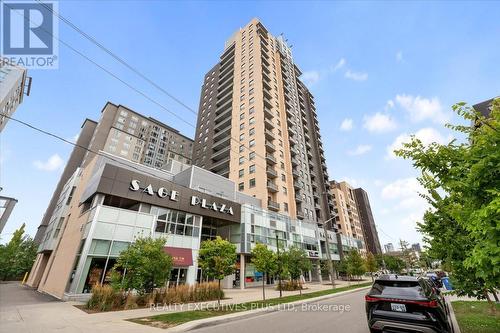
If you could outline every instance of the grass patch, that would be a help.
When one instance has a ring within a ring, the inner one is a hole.
[[[485,301],[454,301],[452,304],[460,329],[462,333],[495,333],[500,332],[500,305],[496,303],[496,313],[492,312],[489,304]]]
[[[274,298],[263,301],[264,300],[228,305],[223,305],[218,309],[213,307],[209,309],[198,310],[168,313],[149,317],[132,319],[128,320],[133,322],[162,328],[167,328],[186,323],[190,321],[218,316],[245,311],[298,301],[337,293],[369,286],[373,283],[369,282],[349,286],[307,293],[300,295],[292,295],[279,298]]]

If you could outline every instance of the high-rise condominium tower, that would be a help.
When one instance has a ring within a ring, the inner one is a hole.
[[[193,143],[191,139],[183,135],[177,130],[153,118],[144,116],[124,106],[107,102],[101,112],[99,123],[88,119],[82,124],[82,129],[76,143],[77,147],[72,152],[54,192],[34,239],[37,243],[41,242],[54,211],[64,186],[78,168],[86,165],[91,158],[95,157],[95,152],[103,151],[121,158],[157,169],[171,170],[172,161],[176,161],[190,165]]]
[[[336,219],[339,232],[345,236],[355,238],[363,243],[362,250],[366,251],[366,245],[357,205],[355,195],[355,190],[347,182],[343,181],[339,183],[334,180],[330,182],[331,191],[333,195],[334,201]]]
[[[377,231],[368,196],[367,192],[362,188],[357,188],[354,190],[355,196],[355,200],[363,232],[365,243],[367,250],[373,254],[382,254],[382,250],[380,244]]]
[[[330,218],[333,205],[328,189],[328,176],[313,96],[299,79],[301,72],[294,62],[290,48],[283,36],[273,37],[257,18],[235,33],[226,43],[219,61],[205,76],[201,94],[196,134],[193,150],[193,164],[227,177],[238,184],[238,190],[259,198],[268,209],[313,223],[320,223]]]

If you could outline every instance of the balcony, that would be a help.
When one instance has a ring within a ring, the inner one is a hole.
[[[303,212],[298,210],[297,210],[296,214],[297,218],[303,220],[305,217]]]
[[[289,140],[292,145],[296,145],[297,143],[296,139],[294,137],[290,136],[289,135]]]
[[[293,185],[296,190],[301,190],[303,187],[303,185],[301,181],[295,181],[294,180]]]
[[[226,169],[229,167],[229,160],[230,160],[229,156],[216,163],[214,163],[210,169],[212,171],[216,173],[217,173]]]
[[[265,128],[270,130],[274,129],[274,125],[271,120],[270,120],[266,118],[264,123],[265,127]]]
[[[296,157],[292,157],[291,162],[294,167],[299,165],[299,162],[297,158]]]
[[[228,124],[226,127],[222,127],[222,125],[217,125],[214,129],[215,133],[213,138],[214,140],[214,142],[216,142],[222,139],[227,136],[230,136],[231,134],[231,127],[232,129],[230,118],[229,119]]]
[[[216,162],[221,160],[229,156],[230,152],[230,145],[229,145],[224,148],[216,152],[212,155],[212,160]]]
[[[230,143],[231,137],[229,136],[221,138],[219,141],[214,142],[212,146],[213,150],[218,151],[230,145]]]
[[[264,107],[264,116],[269,119],[273,119],[274,118],[274,114],[272,112],[269,108]]]
[[[275,165],[277,162],[275,157],[271,154],[266,154],[266,161],[270,164]]]
[[[271,130],[265,129],[265,135],[266,139],[270,140],[274,140],[274,134]]]
[[[264,108],[272,108],[272,103],[270,98],[265,96],[264,94],[263,100],[264,104]]]
[[[229,122],[230,123],[232,116],[231,118],[232,109],[230,108],[228,108],[223,111],[217,114],[215,118],[214,117],[214,122],[216,126],[216,127],[221,123]],[[223,127],[227,126],[227,124],[226,123]]]
[[[295,194],[295,201],[298,202],[303,202],[303,199],[301,195],[299,194]]]
[[[275,145],[270,142],[271,141],[266,140],[265,143],[266,151],[272,153],[276,151],[276,149]]]
[[[278,192],[278,186],[274,183],[270,181],[268,181],[267,184],[267,189],[271,192],[275,193]]]
[[[280,206],[279,203],[276,202],[271,200],[268,200],[268,209],[274,211],[278,211],[280,210]]]
[[[276,170],[275,169],[271,167],[268,167],[267,166],[266,171],[268,178],[277,178],[278,176],[278,174]]]
[[[298,154],[298,150],[292,146],[290,148],[290,152],[292,156],[292,157],[297,155]]]
[[[299,178],[300,176],[300,175],[299,171],[295,168],[292,169],[292,174],[294,178]]]

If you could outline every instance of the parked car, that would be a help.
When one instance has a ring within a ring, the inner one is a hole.
[[[367,319],[370,332],[390,333],[394,332],[417,333],[452,333],[453,329],[449,319],[449,311],[446,303],[438,290],[425,278],[419,278],[407,276],[389,275],[382,275],[375,280],[371,289],[365,297]]]
[[[443,285],[440,276],[435,272],[427,272],[425,275],[438,289],[443,287]]]

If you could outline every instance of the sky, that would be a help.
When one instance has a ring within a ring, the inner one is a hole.
[[[414,133],[425,142],[446,142],[459,136],[443,126],[446,122],[459,123],[460,119],[450,110],[453,104],[462,101],[472,104],[500,95],[500,2],[487,1],[405,2],[249,2],[87,1],[59,1],[59,10],[62,15],[125,60],[182,102],[197,110],[203,76],[217,61],[228,38],[254,17],[258,17],[273,35],[284,34],[292,48],[294,60],[303,73],[302,78],[314,95],[330,178],[363,187],[368,192],[381,243],[396,243],[401,239],[412,242],[422,242],[416,226],[427,206],[417,193],[421,190],[416,179],[419,173],[409,162],[396,158],[391,151]],[[32,70],[28,73],[33,79],[31,94],[16,111],[14,117],[71,140],[77,135],[85,118],[98,120],[101,110],[107,101],[122,105],[167,123],[189,137],[194,137],[196,116],[114,60],[60,21],[59,38],[159,103],[162,107],[134,91],[64,45],[59,44],[59,68],[55,70]],[[13,231],[26,222],[28,234],[34,235],[73,147],[10,121],[0,136],[0,183],[2,194],[19,200],[1,236],[1,242],[9,241]],[[182,117],[183,121],[173,116],[170,112]]]

